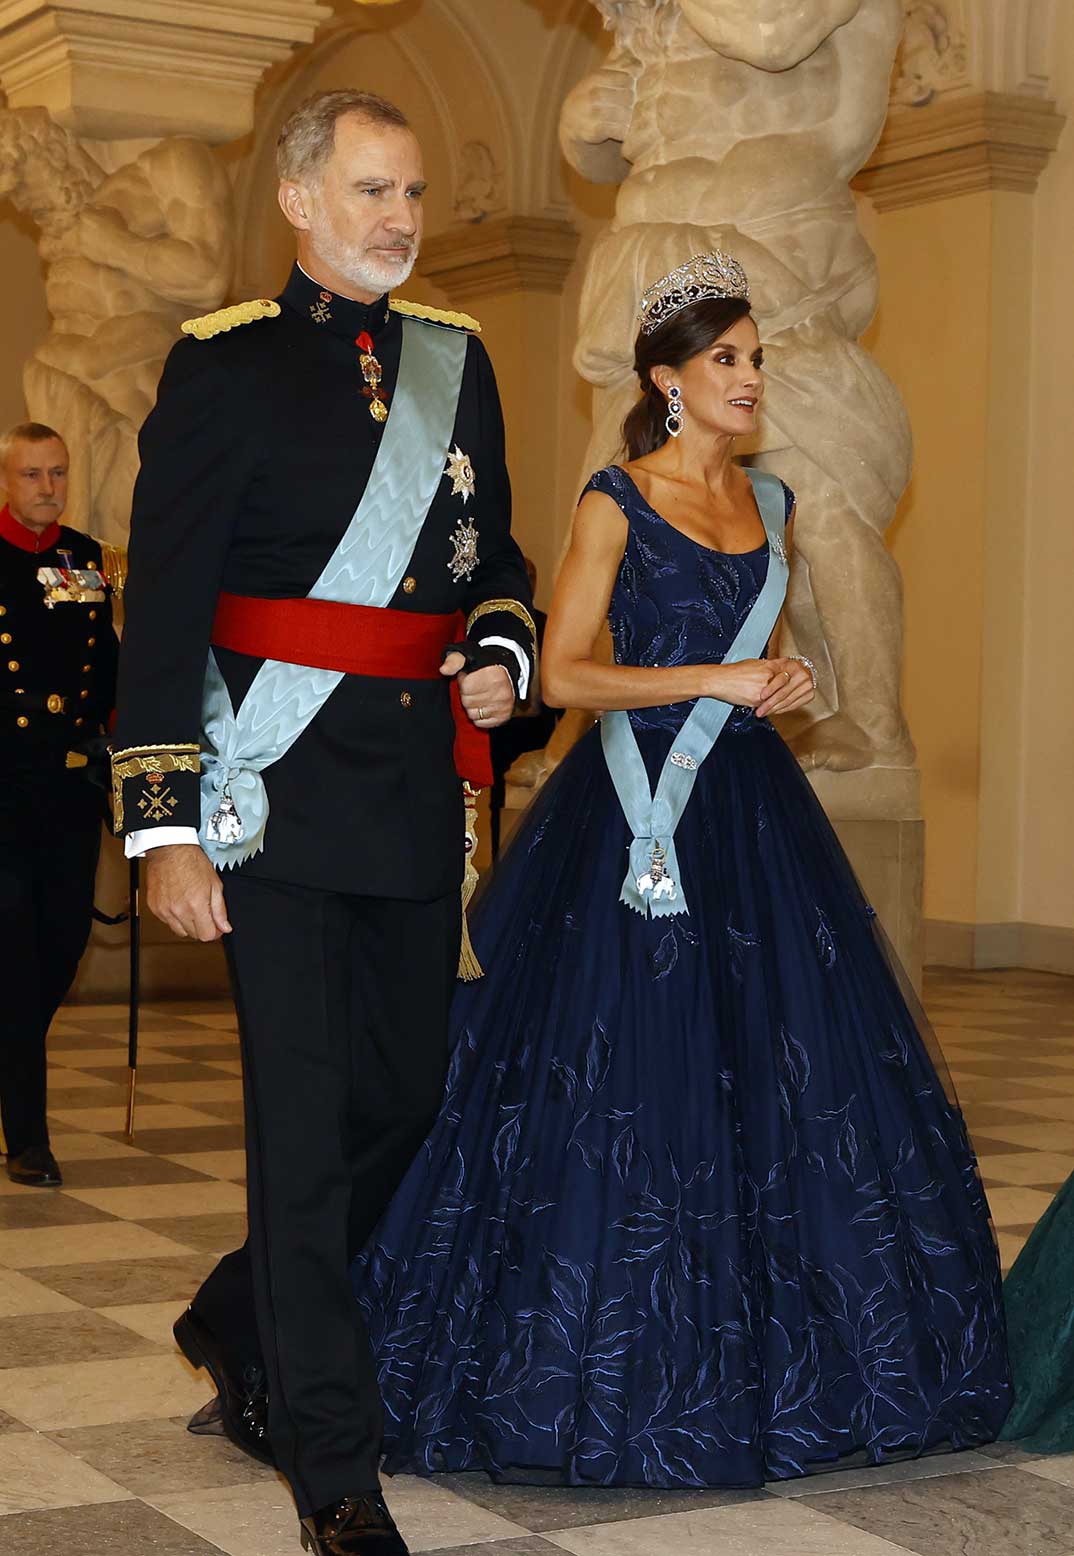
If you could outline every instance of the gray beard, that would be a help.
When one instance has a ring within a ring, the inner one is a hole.
[[[418,248],[414,245],[405,261],[394,263],[387,261],[377,263],[365,251],[357,249],[336,234],[326,225],[311,233],[314,250],[333,270],[357,290],[379,296],[404,284],[413,272],[418,256]]]

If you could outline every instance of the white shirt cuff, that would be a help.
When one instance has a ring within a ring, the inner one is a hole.
[[[515,641],[500,637],[492,636],[478,640],[482,646],[496,646],[511,650],[518,660],[520,671],[517,696],[520,703],[526,701],[529,688],[531,668],[530,660],[524,649]]]
[[[186,826],[163,826],[156,828],[135,830],[126,835],[124,847],[126,859],[140,858],[156,847],[183,844],[199,845],[199,837],[196,829]]]

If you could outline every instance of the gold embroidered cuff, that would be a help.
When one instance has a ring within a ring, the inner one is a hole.
[[[536,627],[530,612],[518,601],[511,599],[495,599],[480,603],[469,616],[466,625],[466,635],[468,636],[477,622],[484,617],[493,614],[510,614],[523,623],[536,646]]]
[[[169,746],[143,746],[128,748],[111,753],[115,832],[121,835],[124,829],[124,809],[123,786],[127,780],[141,777],[146,780],[138,804],[147,822],[155,824],[169,822],[178,803],[165,779],[166,774],[180,772],[198,775],[200,771],[200,746],[194,742]]]

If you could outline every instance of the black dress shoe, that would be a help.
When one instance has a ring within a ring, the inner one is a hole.
[[[12,1182],[26,1186],[53,1187],[61,1186],[63,1181],[59,1165],[48,1147],[37,1146],[29,1148],[18,1154],[8,1154],[6,1161],[7,1173]]]
[[[303,1548],[317,1556],[409,1556],[409,1552],[380,1493],[370,1492],[354,1497],[346,1498],[301,1521],[301,1537]]]
[[[268,1396],[264,1368],[252,1365],[240,1368],[233,1365],[211,1331],[192,1308],[188,1308],[172,1327],[175,1339],[191,1366],[208,1370],[218,1392],[221,1422],[224,1433],[236,1447],[267,1466],[276,1467],[268,1435]]]

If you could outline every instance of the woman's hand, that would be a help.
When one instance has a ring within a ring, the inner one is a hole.
[[[771,661],[754,659],[711,666],[707,676],[712,686],[703,695],[737,706],[759,709],[767,697],[775,694],[786,685]]]
[[[790,712],[811,702],[815,696],[813,677],[808,667],[797,659],[780,658],[766,662],[772,674],[772,685],[762,701],[754,705],[757,717],[762,718]]]

